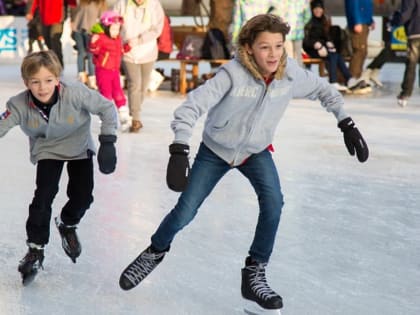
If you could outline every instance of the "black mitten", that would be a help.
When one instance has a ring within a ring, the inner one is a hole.
[[[368,158],[369,154],[368,146],[360,133],[357,128],[354,128],[355,124],[352,119],[349,117],[339,122],[338,126],[343,133],[344,141],[349,153],[353,156],[356,152],[358,160],[361,162],[365,162]]]
[[[100,145],[98,152],[98,156],[97,158],[99,166],[100,171],[105,174],[111,174],[115,169],[117,160],[116,155],[116,151],[114,143],[116,142],[117,137],[114,135],[99,135],[99,139]]]
[[[168,163],[167,170],[166,178],[168,187],[172,190],[178,192],[184,191],[187,186],[188,182],[188,178],[190,169],[188,156],[189,154],[189,146],[184,144],[174,143],[169,146],[169,151],[171,155]]]

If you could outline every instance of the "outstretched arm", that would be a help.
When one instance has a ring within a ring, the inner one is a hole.
[[[11,104],[7,104],[6,110],[2,113],[0,115],[0,137],[2,137],[11,129],[15,126],[19,124],[20,124],[20,119],[19,115],[16,110],[13,110],[10,105]]]

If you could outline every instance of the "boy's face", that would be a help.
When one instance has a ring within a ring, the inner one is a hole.
[[[38,100],[43,103],[49,103],[53,96],[56,87],[59,83],[59,79],[46,68],[45,67],[41,67],[38,72],[31,76],[29,79],[24,81],[25,85]]]
[[[258,34],[252,46],[246,45],[246,50],[254,59],[259,69],[259,71],[263,77],[269,77],[271,74],[276,72],[279,66],[281,57],[282,57],[284,50],[284,39],[282,33],[273,33],[265,31]]]

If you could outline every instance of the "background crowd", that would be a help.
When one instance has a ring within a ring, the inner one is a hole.
[[[71,22],[71,34],[77,54],[77,65],[78,79],[93,89],[98,89],[93,55],[89,46],[92,35],[92,27],[99,22],[102,14],[108,10],[113,10],[121,16],[120,40],[125,48],[121,53],[121,63],[118,69],[122,88],[126,88],[127,98],[127,106],[121,110],[121,122],[129,123],[130,127],[124,128],[132,132],[138,132],[143,126],[141,119],[141,107],[154,75],[156,76],[155,61],[169,58],[174,49],[173,34],[170,23],[170,18],[164,11],[159,0],[0,0],[0,14],[25,16],[28,21],[29,53],[35,49],[43,50],[48,48],[54,51],[64,67],[61,39],[64,21],[69,17]],[[372,92],[372,87],[383,87],[380,77],[381,66],[392,59],[392,51],[388,41],[378,56],[365,67],[368,49],[369,32],[375,28],[373,4],[374,0],[343,0],[347,25],[346,29],[335,25],[325,8],[323,0],[262,0],[258,1],[232,0],[230,20],[227,30],[223,25],[216,35],[220,37],[216,41],[223,42],[224,56],[213,59],[223,59],[234,56],[238,32],[244,23],[256,14],[271,13],[281,16],[289,25],[291,29],[286,38],[285,47],[288,56],[296,59],[300,66],[310,68],[310,64],[304,62],[304,58],[322,58],[326,66],[329,82],[342,93],[367,94]],[[408,38],[406,66],[400,93],[397,97],[399,106],[406,106],[413,91],[417,64],[419,59],[420,21],[419,0],[403,0],[400,7],[390,19],[392,26],[404,25]],[[116,99],[108,93],[104,94],[109,98]],[[216,34],[214,24],[211,33]],[[174,71],[174,76],[179,76],[179,72]],[[158,74],[158,86],[161,81]]]

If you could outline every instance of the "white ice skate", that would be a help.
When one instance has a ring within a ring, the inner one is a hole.
[[[244,299],[244,313],[250,315],[281,315],[280,309],[265,309],[260,306],[255,302],[248,300]]]
[[[120,128],[122,132],[128,132],[130,127],[132,123],[132,116],[130,116],[128,106],[125,105],[125,106],[120,107],[118,110],[119,119],[120,123]]]

